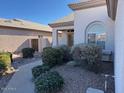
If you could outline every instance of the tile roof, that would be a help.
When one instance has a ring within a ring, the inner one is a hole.
[[[72,13],[68,15],[55,21],[55,22],[49,24],[51,24],[62,23],[74,21],[74,13]]]
[[[52,32],[52,28],[48,26],[37,23],[25,20],[19,19],[8,19],[0,18],[0,26],[11,27],[19,28],[26,29],[38,30],[41,31]]]

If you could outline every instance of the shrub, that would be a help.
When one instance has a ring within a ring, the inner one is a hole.
[[[0,71],[3,70],[7,69],[6,68],[6,64],[4,62],[0,61]]]
[[[100,69],[100,64],[102,57],[102,50],[99,46],[93,45],[89,45],[87,46],[86,47],[86,52],[85,50],[86,57],[86,61],[88,65],[88,70],[92,71],[96,73],[98,73]]]
[[[34,67],[32,70],[32,74],[34,78],[36,78],[42,74],[42,73],[46,73],[45,72],[50,70],[49,66],[45,65],[41,65]]]
[[[81,65],[85,65],[86,61],[85,52],[85,45],[83,44],[80,44],[73,46],[71,50],[72,57],[75,62],[77,62],[78,66],[80,63]]]
[[[60,90],[63,86],[64,82],[63,78],[60,76],[58,72],[47,72],[38,77],[35,81],[35,87],[36,93],[55,93]]]
[[[13,62],[13,60],[12,53],[10,52],[8,52],[10,56],[11,62]]]
[[[2,64],[5,64],[9,69],[11,66],[11,54],[7,52],[3,52],[5,53],[0,53],[0,61],[4,63]]]
[[[72,57],[70,52],[70,48],[68,46],[64,45],[57,47],[58,50],[59,48],[61,52],[63,57],[63,62],[65,62],[65,63],[72,60]]]
[[[101,47],[100,47],[96,45],[88,45],[80,44],[75,46],[74,46],[71,51],[72,55],[74,60],[81,63],[83,65],[88,66],[86,68],[91,71],[93,71],[97,73],[100,67],[99,66],[101,59],[102,55],[102,51]]]
[[[34,52],[36,51],[32,48],[26,48],[22,49],[23,58],[30,58],[34,57]]]
[[[43,49],[42,57],[43,63],[49,65],[51,67],[55,66],[56,65],[62,64],[63,62],[63,58],[62,53],[59,49],[48,47]]]

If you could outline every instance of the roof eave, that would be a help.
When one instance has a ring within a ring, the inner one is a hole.
[[[92,1],[83,2],[70,4],[68,5],[71,9],[75,11],[76,10],[86,9],[89,8],[97,7],[106,5],[106,0],[90,0]]]
[[[0,27],[5,27],[3,28],[7,27],[5,28],[11,28],[23,30],[27,30],[32,31],[32,30],[37,31],[41,31],[39,32],[43,31],[41,32],[51,33],[53,31],[49,30],[51,31],[45,30],[41,30],[29,28],[24,28],[20,27],[8,26],[0,25]]]
[[[53,28],[60,27],[70,26],[74,26],[74,21],[67,21],[69,22],[64,22],[58,23],[48,24],[49,26]]]
[[[106,0],[107,3],[108,15],[112,20],[116,20],[117,5],[118,1],[119,0]]]

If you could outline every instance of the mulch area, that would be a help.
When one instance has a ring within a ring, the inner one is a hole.
[[[33,57],[35,58],[28,59],[18,58],[14,59],[12,63],[12,68],[13,66],[16,70],[17,69],[21,66],[34,62],[39,61],[37,60],[41,60],[41,57]],[[0,76],[0,93],[2,93],[3,89],[5,88],[9,81],[12,77],[14,74],[13,72],[12,74],[4,75],[5,76]]]
[[[105,77],[100,74],[96,74],[92,72],[90,72],[86,70],[81,67],[77,67],[71,66],[66,64],[66,65],[61,66],[53,68],[52,70],[58,71],[62,77],[63,77],[65,82],[64,87],[59,93],[86,93],[87,88],[91,87],[92,88],[99,89],[104,91],[104,89]],[[102,67],[104,71],[104,74],[107,74],[105,73],[113,75],[113,64],[111,63],[103,63],[103,67]],[[115,93],[114,90],[115,89],[114,86],[114,79],[111,77],[110,77],[106,80],[108,81],[108,85],[107,92],[105,93]]]

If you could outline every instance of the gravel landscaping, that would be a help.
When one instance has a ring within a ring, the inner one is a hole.
[[[12,65],[15,69],[19,69],[17,68],[24,65],[34,62],[35,62],[42,59],[40,58],[42,57],[33,57],[35,58],[27,59],[20,58],[14,59],[13,63],[12,61]],[[0,93],[2,93],[3,89],[4,88],[5,88],[9,81],[12,77],[14,73],[10,74],[4,76],[0,76]]]
[[[92,72],[86,71],[88,70],[83,69],[80,67],[76,67],[69,65],[66,64],[66,65],[61,66],[53,68],[52,70],[58,71],[63,78],[64,78],[65,84],[63,89],[58,93],[86,93],[87,88],[91,87],[94,88],[102,90],[104,90],[104,80],[105,80],[104,76],[103,76],[100,74],[96,74]],[[106,80],[108,80],[108,86],[107,93],[114,93],[114,79],[110,77]],[[113,71],[111,71],[112,69],[113,68],[111,63],[103,63],[103,67],[107,70],[103,73],[113,74]],[[108,70],[110,71],[107,71]]]
[[[104,91],[105,76],[104,78],[103,74],[106,74],[113,75],[114,71],[113,69],[113,65],[112,63],[102,62],[102,67],[101,65],[102,71],[102,73],[100,74],[96,74],[92,72],[86,71],[88,70],[83,69],[83,67],[76,66],[70,65],[72,64],[67,64],[60,66],[53,67],[51,70],[59,72],[59,73],[64,79],[65,84],[64,85],[63,89],[59,92],[57,93],[86,93],[87,88],[91,87],[92,88],[99,89]],[[41,58],[41,57],[34,56],[36,57],[29,59],[18,58],[13,60],[12,66],[16,69],[18,69],[18,67],[34,62],[36,62],[42,59]],[[0,77],[0,93],[2,93],[3,89],[3,87],[4,89],[13,75],[15,73],[11,74]],[[115,93],[114,90],[114,79],[111,77],[109,77],[107,78],[108,84],[107,92],[105,93]]]

